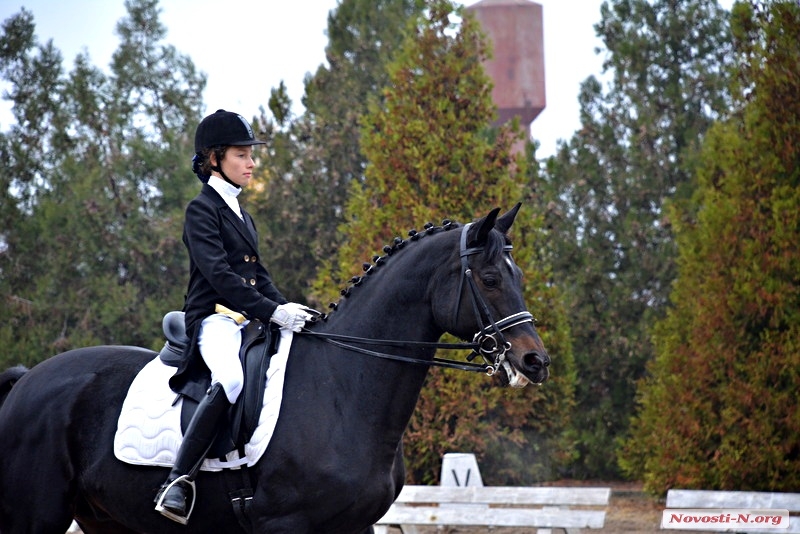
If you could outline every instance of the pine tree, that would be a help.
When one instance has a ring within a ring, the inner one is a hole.
[[[734,8],[733,23],[739,77],[733,81],[734,117],[716,125],[708,134],[698,161],[697,190],[690,202],[676,204],[673,217],[679,248],[679,273],[671,297],[670,313],[657,324],[655,341],[657,357],[650,367],[650,375],[639,387],[640,408],[622,458],[628,473],[645,481],[646,489],[659,494],[672,487],[716,489],[795,491],[800,481],[800,414],[796,400],[800,377],[800,200],[800,84],[800,6],[795,2],[738,3]]]

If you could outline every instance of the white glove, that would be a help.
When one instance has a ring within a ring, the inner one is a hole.
[[[321,313],[305,305],[293,302],[290,302],[284,305],[293,308],[300,311],[306,315],[306,321],[309,321],[313,319],[315,315],[319,316]]]
[[[270,321],[277,324],[281,327],[291,330],[295,332],[300,332],[302,328],[310,317],[306,312],[304,312],[298,304],[289,303],[287,304],[278,305],[270,319]]]

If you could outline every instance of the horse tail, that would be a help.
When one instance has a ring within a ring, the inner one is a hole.
[[[8,369],[0,374],[0,408],[14,385],[28,370],[25,366],[19,365]]]

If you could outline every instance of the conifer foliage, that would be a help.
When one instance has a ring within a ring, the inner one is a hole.
[[[648,490],[660,493],[671,487],[715,489],[795,491],[800,483],[800,413],[796,396],[800,383],[800,163],[800,6],[795,2],[737,3],[732,14],[739,74],[734,83],[734,118],[716,125],[705,140],[697,172],[698,185],[692,200],[673,209],[679,248],[679,274],[672,293],[670,312],[657,326],[655,341],[657,356],[639,390],[640,408],[621,461],[629,474],[644,480]]]
[[[580,97],[581,129],[548,160],[538,187],[547,217],[556,284],[561,286],[566,299],[580,384],[576,389],[575,429],[578,441],[571,470],[574,477],[613,478],[621,475],[614,459],[619,438],[625,435],[634,407],[635,387],[653,353],[650,332],[655,319],[663,315],[675,269],[675,249],[669,218],[664,216],[664,202],[689,194],[692,154],[696,144],[715,119],[728,111],[724,68],[730,57],[730,37],[726,14],[715,0],[615,0],[603,3],[600,22],[594,27],[607,49],[605,64],[607,88],[593,76],[582,84]]]
[[[360,149],[360,118],[367,110],[367,103],[387,82],[386,65],[400,47],[408,20],[422,12],[423,0],[343,0],[329,13],[327,26],[328,44],[325,50],[327,65],[320,65],[314,74],[305,79],[304,112],[299,118],[291,115],[292,103],[283,84],[272,91],[268,106],[273,118],[263,115],[254,121],[269,144],[256,172],[256,186],[247,190],[249,211],[257,218],[265,250],[270,250],[269,269],[284,295],[291,300],[319,305],[314,295],[309,295],[309,285],[315,276],[319,260],[334,257],[338,248],[337,226],[341,224],[350,182],[363,180],[365,161]]]
[[[516,123],[493,131],[489,126],[495,114],[489,81],[480,62],[489,54],[483,37],[472,17],[455,24],[461,13],[447,0],[430,1],[426,16],[416,21],[395,60],[389,66],[389,85],[373,103],[363,121],[361,147],[368,163],[364,181],[353,182],[341,232],[343,237],[337,265],[322,270],[317,288],[337,287],[325,273],[335,272],[340,282],[360,272],[362,262],[411,228],[420,229],[428,221],[439,224],[445,217],[462,223],[486,214],[496,206],[507,209],[528,195],[524,158],[512,155],[511,148],[521,134]],[[539,328],[545,343],[554,358],[553,379],[541,388],[509,391],[498,388],[486,377],[455,371],[432,370],[404,441],[411,482],[431,482],[437,480],[442,453],[467,450],[477,452],[487,473],[506,484],[549,477],[557,460],[570,407],[572,370],[569,348],[557,332],[564,326],[553,290],[546,285],[547,268],[535,260],[539,221],[526,206],[512,228],[516,260],[527,276],[526,298],[535,315],[542,319]]]
[[[95,344],[125,344],[153,346],[162,341],[160,319],[167,310],[182,308],[187,258],[180,240],[184,204],[199,184],[190,171],[192,147],[189,135],[200,116],[201,96],[205,81],[188,59],[163,42],[167,29],[159,22],[157,0],[131,0],[126,3],[128,14],[116,25],[121,46],[114,52],[108,72],[92,65],[87,51],[76,57],[73,71],[64,73],[61,54],[51,43],[39,44],[32,14],[24,9],[4,22],[0,39],[0,76],[7,84],[15,122],[0,139],[0,196],[0,344],[4,347],[0,363],[31,365],[63,350]]]

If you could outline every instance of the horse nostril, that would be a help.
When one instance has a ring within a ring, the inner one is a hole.
[[[524,360],[525,365],[530,368],[538,368],[542,367],[547,368],[550,364],[550,358],[546,354],[543,356],[537,352],[530,352],[525,355]]]

